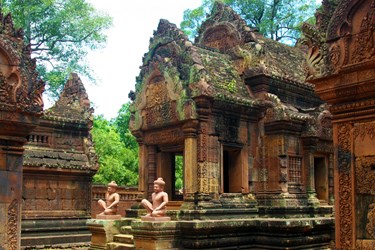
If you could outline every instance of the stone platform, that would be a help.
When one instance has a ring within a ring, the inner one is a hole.
[[[157,222],[160,221],[158,222],[170,221],[171,219],[171,217],[157,217],[145,216],[141,216],[141,220],[144,221],[153,221]]]
[[[119,220],[123,217],[120,215],[105,215],[97,214],[96,217],[96,219],[105,220]]]

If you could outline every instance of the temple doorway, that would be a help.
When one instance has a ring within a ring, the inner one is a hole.
[[[225,193],[241,193],[243,189],[241,185],[242,181],[242,174],[243,176],[242,170],[241,153],[241,149],[236,147],[231,147],[223,146],[222,163],[222,191]]]
[[[166,184],[164,189],[169,195],[169,199],[172,201],[182,201],[183,199],[182,187],[183,187],[183,152],[160,152],[158,155],[158,166],[157,177],[161,177],[165,180]]]
[[[325,203],[328,202],[328,172],[327,168],[326,159],[325,157],[314,157],[314,170],[315,188],[317,196],[317,197],[320,201]]]

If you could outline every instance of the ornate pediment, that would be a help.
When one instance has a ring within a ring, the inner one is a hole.
[[[369,61],[375,56],[375,0],[366,1],[360,0],[344,0],[339,2],[325,0],[322,7],[317,13],[317,27],[306,24],[304,26],[305,41],[309,47],[306,66],[306,75],[308,80],[332,74],[337,73],[345,67],[349,67]]]
[[[87,94],[84,86],[81,80],[77,74],[72,73],[70,77],[66,83],[58,101],[49,109],[44,112],[44,118],[48,119],[52,119],[77,121],[81,121],[86,122],[90,120],[94,109],[90,107],[90,101]]]
[[[327,41],[329,45],[329,56],[331,60],[332,70],[335,72],[344,66],[351,64],[361,63],[370,59],[375,55],[375,1],[360,1],[362,0],[350,1],[341,1],[336,10],[329,24],[327,34]]]
[[[12,19],[10,14],[4,17],[1,13],[0,15],[0,109],[4,111],[16,112],[35,113],[41,114],[43,107],[43,103],[42,94],[44,90],[44,82],[38,78],[38,74],[35,69],[36,68],[36,64],[35,60],[31,59],[31,51],[29,46],[23,43],[23,31],[14,29]]]
[[[216,49],[222,52],[225,52],[230,49],[236,46],[244,44],[251,41],[256,41],[255,35],[252,31],[247,25],[245,21],[229,7],[224,5],[223,3],[215,2],[211,14],[207,18],[207,19],[201,26],[198,32],[198,36],[196,39],[196,44],[206,47]]]
[[[170,124],[174,124],[186,119],[191,119],[196,117],[193,101],[188,99],[186,95],[186,91],[183,87],[180,79],[174,74],[177,74],[174,67],[169,68],[167,67],[161,71],[157,68],[164,67],[154,62],[152,66],[153,70],[143,80],[141,90],[137,95],[132,107],[134,111],[130,125],[131,129],[145,129],[168,126]]]

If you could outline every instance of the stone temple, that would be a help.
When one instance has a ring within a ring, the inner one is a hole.
[[[91,140],[92,109],[82,83],[76,74],[72,74],[56,104],[48,110],[43,110],[44,83],[38,77],[29,47],[24,45],[22,31],[14,29],[10,14],[0,18],[0,250],[32,249],[39,244],[51,249],[85,249],[145,249],[375,249],[375,76],[375,0],[322,0],[322,6],[316,13],[316,26],[303,24],[304,37],[297,47],[290,47],[266,38],[250,27],[229,7],[216,3],[200,29],[196,41],[192,43],[174,24],[162,19],[150,42],[149,50],[144,56],[135,91],[128,95],[132,99],[130,127],[139,144],[139,200],[151,197],[154,180],[161,176],[166,182],[165,190],[169,195],[168,212],[171,221],[143,221],[138,218],[145,212],[138,202],[126,211],[126,217],[119,220],[91,220],[91,180],[99,166]],[[177,169],[182,159],[183,188],[178,190],[175,184]]]
[[[303,48],[293,48],[264,37],[246,25],[245,21],[228,7],[216,2],[211,14],[202,25],[194,44],[174,25],[162,19],[150,42],[149,50],[144,57],[133,98],[131,122],[130,126],[140,145],[140,177],[139,190],[144,191],[146,197],[152,193],[153,181],[161,175],[167,183],[165,190],[172,195],[171,199],[181,204],[172,228],[166,229],[171,238],[170,246],[189,249],[224,248],[236,246],[242,248],[281,249],[293,248],[300,249],[329,247],[333,232],[333,167],[332,116],[327,106],[315,93],[313,85],[305,82],[304,68],[305,56]],[[183,178],[184,188],[180,196],[175,188],[175,160],[177,156],[183,156]],[[153,231],[144,222],[133,226],[136,244]]]

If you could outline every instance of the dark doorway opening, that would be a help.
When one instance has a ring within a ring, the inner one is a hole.
[[[325,202],[328,202],[328,171],[326,165],[326,159],[323,157],[314,157],[314,174],[315,188],[318,200]]]
[[[222,183],[223,187],[223,193],[242,193],[242,179],[243,175],[241,158],[241,148],[223,147],[223,160],[222,158],[223,165],[223,179]]]

